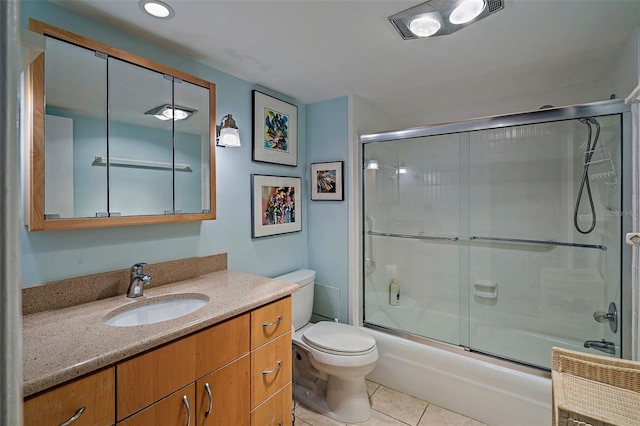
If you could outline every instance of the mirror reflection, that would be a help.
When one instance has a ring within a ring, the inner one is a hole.
[[[107,171],[105,167],[99,168],[92,167],[92,158],[97,154],[93,146],[105,146],[107,138],[107,74],[106,59],[96,56],[94,51],[82,48],[47,36],[46,46],[45,65],[45,211],[45,218],[66,218],[95,217],[97,212],[107,212]]]
[[[101,53],[47,36],[47,48],[45,56],[45,127],[44,131],[45,171],[45,219],[191,214],[209,214],[211,210],[211,175],[210,92],[208,88]]]

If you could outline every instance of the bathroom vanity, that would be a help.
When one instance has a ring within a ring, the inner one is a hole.
[[[146,289],[144,299],[160,298],[187,293],[205,295],[210,301],[198,310],[171,320],[136,326],[112,326],[105,323],[111,312],[123,309],[123,305],[135,305],[141,301],[120,295],[64,308],[24,315],[24,425],[148,425],[152,424],[229,425],[275,425],[291,423],[291,293],[297,289],[296,285],[225,269]]]

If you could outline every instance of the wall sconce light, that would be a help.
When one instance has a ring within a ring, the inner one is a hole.
[[[379,164],[377,160],[369,160],[367,163],[366,168],[369,170],[378,170],[379,168]]]
[[[219,126],[216,126],[217,137],[216,138],[216,145],[223,147],[241,147],[241,142],[238,129],[236,123],[231,114],[228,114],[223,117]]]
[[[402,161],[400,161],[398,167],[398,173],[401,174],[405,174],[407,173],[407,169],[405,163]]]
[[[189,108],[176,105],[164,104],[157,107],[153,108],[145,113],[145,115],[151,115],[160,120],[169,120],[173,119],[174,121],[185,120],[189,118],[198,111],[197,110]]]

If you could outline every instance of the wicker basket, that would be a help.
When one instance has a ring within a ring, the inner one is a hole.
[[[640,363],[638,362],[600,356],[554,347],[552,351],[552,415],[553,425],[608,426],[640,426]]]

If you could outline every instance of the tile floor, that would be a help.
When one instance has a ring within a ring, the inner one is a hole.
[[[486,426],[485,424],[421,400],[367,380],[367,388],[372,408],[372,416],[367,422],[356,424],[363,426],[380,426],[385,425],[396,426]],[[295,426],[349,426],[347,425],[315,412],[297,403],[295,411],[296,417]]]

